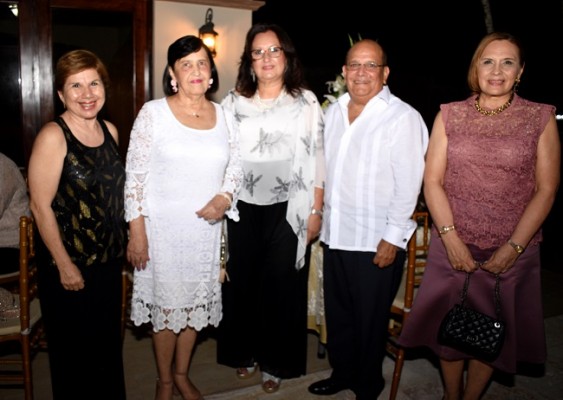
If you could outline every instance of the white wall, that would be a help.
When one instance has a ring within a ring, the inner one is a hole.
[[[164,96],[162,88],[162,76],[166,63],[167,52],[169,45],[182,36],[190,34],[197,36],[199,29],[205,22],[206,13],[208,6],[157,0],[154,4],[153,71],[153,90],[154,98],[159,98]],[[214,97],[218,103],[235,84],[238,68],[238,64],[244,45],[245,36],[252,23],[252,11],[222,7],[212,6],[214,29],[218,34],[217,55],[214,60],[218,69],[220,86]]]

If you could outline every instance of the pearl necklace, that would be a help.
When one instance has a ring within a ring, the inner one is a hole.
[[[272,99],[266,99],[262,100],[259,95],[258,91],[257,90],[255,94],[253,97],[253,101],[260,109],[264,110],[268,110],[276,106],[285,95],[285,90],[282,90],[278,96],[276,98]]]
[[[512,93],[508,101],[499,107],[493,110],[484,110],[479,104],[479,95],[475,100],[475,101],[474,105],[476,110],[483,115],[488,116],[493,116],[498,114],[502,112],[508,108],[511,104],[513,100],[514,94],[515,93]]]

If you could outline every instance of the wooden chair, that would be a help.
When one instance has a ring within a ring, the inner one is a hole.
[[[408,243],[407,260],[400,287],[391,308],[391,317],[389,323],[389,336],[386,348],[388,353],[395,361],[389,400],[395,400],[397,393],[405,357],[405,350],[397,342],[401,332],[402,327],[409,315],[416,292],[420,284],[426,263],[427,256],[430,238],[430,224],[428,211],[418,211],[413,214],[413,218],[417,223],[418,227]]]
[[[31,217],[21,216],[20,221],[20,238],[19,285],[17,289],[19,300],[19,317],[15,316],[11,318],[1,318],[0,323],[0,349],[12,349],[10,343],[19,347],[0,358],[0,383],[5,383],[13,385],[24,385],[25,400],[33,400],[32,359],[37,350],[47,348],[43,339],[43,332],[42,319],[37,289],[37,266],[35,260],[35,232],[34,223]]]

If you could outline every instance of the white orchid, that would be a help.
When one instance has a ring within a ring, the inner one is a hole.
[[[331,104],[337,101],[338,97],[342,95],[347,92],[347,90],[344,76],[343,77],[342,73],[336,75],[336,79],[332,81],[325,82],[328,87],[328,94],[322,95],[326,100],[322,103],[321,108],[325,109]],[[350,34],[348,34],[349,43],[351,48],[355,42],[352,38]],[[362,38],[359,33],[357,41],[362,40]]]
[[[339,97],[347,91],[344,76],[339,73],[334,81],[327,81],[326,84],[328,88],[328,93],[323,96],[326,100],[323,102],[322,107],[325,108],[330,104],[336,102]]]
[[[326,83],[328,86],[329,93],[337,93],[338,95],[337,97],[342,94],[346,92],[346,86],[343,74],[339,74],[334,81],[327,81]]]

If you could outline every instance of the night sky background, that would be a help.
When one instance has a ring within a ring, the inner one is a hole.
[[[299,56],[305,67],[309,84],[321,101],[327,92],[326,81],[333,80],[340,71],[349,45],[348,36],[376,39],[380,42],[388,54],[391,73],[388,82],[392,92],[419,110],[430,128],[440,103],[463,99],[469,95],[466,82],[466,74],[473,51],[486,31],[481,0],[384,1],[348,0],[340,2],[339,8],[331,7],[330,3],[304,0],[265,0],[265,5],[253,13],[253,22],[265,21],[278,23],[286,30],[294,42]],[[555,104],[559,114],[563,114],[563,62],[559,61],[563,52],[563,0],[516,1],[512,0],[490,0],[495,30],[504,30],[514,34],[522,41],[527,53],[527,62],[518,94],[531,100]],[[313,12],[304,9],[313,8]]]
[[[253,22],[274,22],[283,27],[292,38],[304,67],[309,85],[322,103],[327,92],[326,81],[333,80],[341,70],[349,44],[348,36],[376,39],[387,51],[390,70],[388,85],[392,92],[416,108],[422,115],[430,130],[440,104],[464,99],[470,95],[466,81],[467,70],[473,53],[479,41],[487,32],[481,0],[409,0],[405,1],[347,0],[338,3],[338,7],[331,6],[331,2],[299,0],[265,0],[265,5],[253,13]],[[518,93],[529,100],[556,105],[557,115],[563,113],[563,0],[490,0],[494,30],[510,32],[518,37],[524,46],[526,63]],[[542,247],[543,268],[562,270],[562,265],[557,256],[563,211],[562,189],[560,189],[554,206],[544,225],[544,243]],[[563,134],[563,121],[558,121],[559,133]]]

